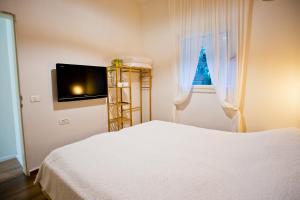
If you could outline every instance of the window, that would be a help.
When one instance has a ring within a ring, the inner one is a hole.
[[[208,85],[212,85],[211,79],[209,71],[207,64],[205,49],[203,47],[200,52],[200,54],[199,59],[195,76],[193,82],[193,86],[199,86]]]

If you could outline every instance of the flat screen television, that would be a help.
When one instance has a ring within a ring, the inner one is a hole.
[[[58,102],[71,101],[90,99],[103,98],[107,97],[107,80],[106,67],[89,66],[81,65],[66,64],[56,63],[57,86]]]

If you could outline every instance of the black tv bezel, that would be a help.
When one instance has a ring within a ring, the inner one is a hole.
[[[64,66],[73,66],[84,67],[101,68],[105,68],[105,72],[106,84],[107,87],[107,68],[103,66],[96,66],[86,65],[70,64],[60,63],[56,63],[56,81],[57,97],[57,101],[60,102],[80,101],[84,100],[99,99],[103,98],[107,98],[108,94],[108,89],[106,86],[106,95],[87,96],[81,97],[64,98],[61,98],[59,97],[63,95],[59,95],[59,85],[57,75],[58,68],[63,65]]]

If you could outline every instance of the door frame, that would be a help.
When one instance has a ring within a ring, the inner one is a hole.
[[[0,14],[4,15],[8,15],[12,17],[13,21],[13,30],[14,34],[15,50],[16,68],[16,76],[18,88],[19,103],[21,104],[19,105],[20,111],[20,123],[19,121],[21,128],[20,133],[22,137],[20,141],[22,142],[21,147],[23,151],[23,171],[25,175],[29,176],[30,174],[30,172],[28,170],[27,163],[26,146],[24,130],[23,113],[23,109],[22,111],[23,105],[22,101],[23,99],[23,98],[21,94],[20,79],[19,65],[18,56],[17,44],[16,27],[16,15],[10,12],[0,10]]]

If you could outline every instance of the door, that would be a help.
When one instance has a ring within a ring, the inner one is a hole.
[[[22,124],[21,113],[21,107],[18,74],[17,61],[15,40],[14,21],[14,15],[0,12],[0,161],[6,160],[15,157],[19,162],[23,168],[26,173],[26,168],[24,148]]]

